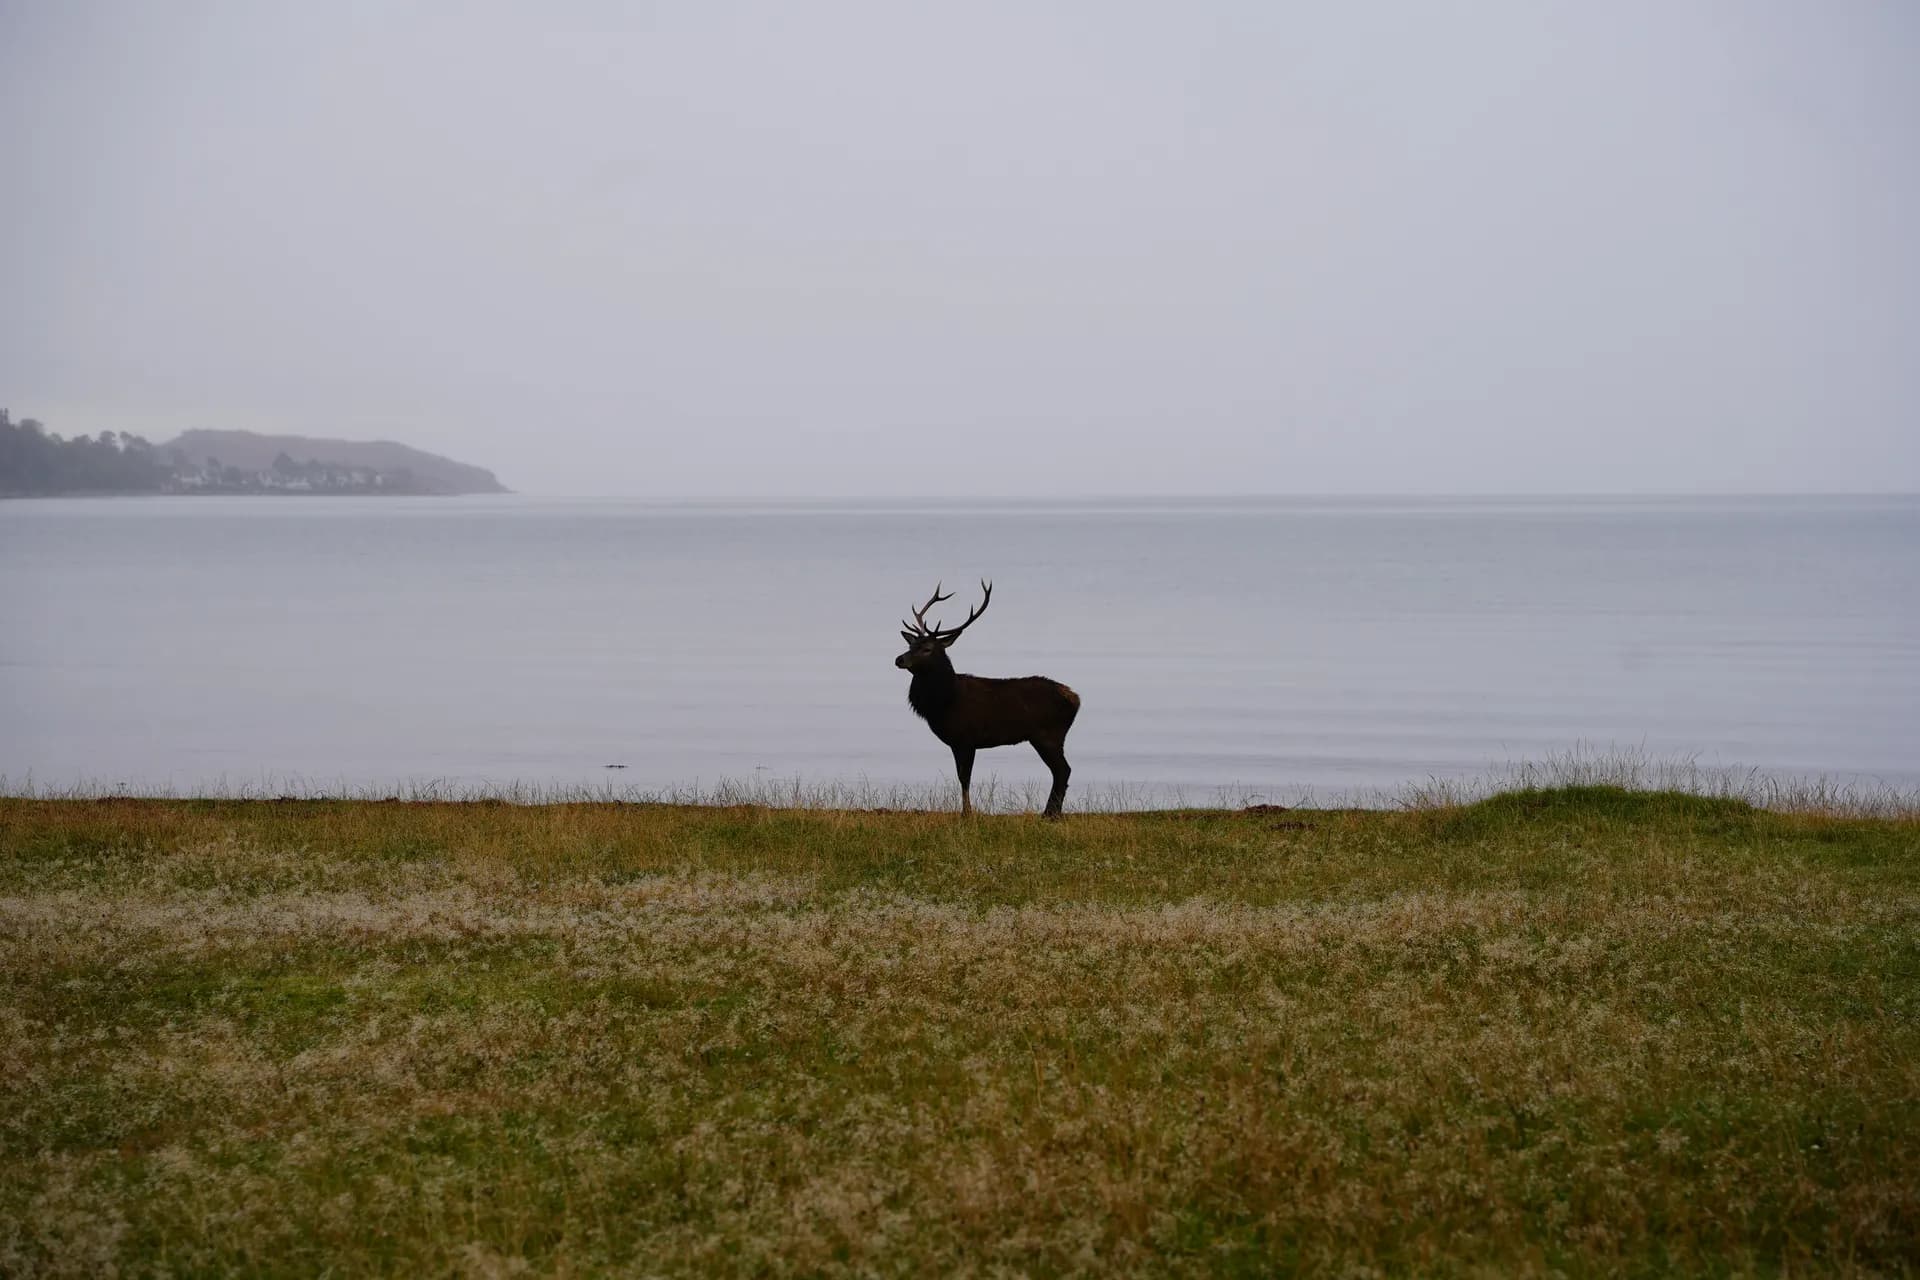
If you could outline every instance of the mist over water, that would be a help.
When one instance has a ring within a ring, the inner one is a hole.
[[[1319,795],[1485,773],[1491,766],[1593,743],[1722,765],[1915,785],[1920,766],[1920,498],[1263,500],[901,504],[171,497],[0,503],[0,774],[9,786],[124,785],[133,790],[523,783],[646,788],[733,778],[923,784],[951,780],[950,756],[906,707],[897,621],[941,579],[956,596],[933,613],[955,623],[990,576],[994,604],[952,651],[958,669],[984,675],[1046,674],[1074,686],[1085,705],[1068,743],[1076,796],[1114,784]],[[976,777],[1024,787],[1046,776],[1030,749],[983,752]]]

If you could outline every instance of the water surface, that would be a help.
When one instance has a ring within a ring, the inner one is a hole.
[[[957,597],[937,611],[958,622],[982,573],[997,581],[992,609],[953,650],[957,667],[987,675],[1049,674],[1077,688],[1085,706],[1069,743],[1077,790],[1131,784],[1297,797],[1466,775],[1586,744],[1790,773],[1920,784],[1920,500],[1911,498],[1660,500],[1295,500],[882,504],[241,497],[0,501],[0,771],[9,786],[125,785],[140,791],[304,785],[378,788],[431,781],[644,787],[772,777],[923,784],[948,776],[948,755],[905,707],[897,620],[942,577]],[[982,754],[978,774],[1023,786],[1046,776],[1025,747]]]

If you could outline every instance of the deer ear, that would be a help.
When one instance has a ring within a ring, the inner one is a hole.
[[[943,650],[949,648],[959,637],[956,635],[937,638],[938,647]]]
[[[904,630],[899,633],[902,639],[911,647],[917,643],[918,638],[913,634]]]

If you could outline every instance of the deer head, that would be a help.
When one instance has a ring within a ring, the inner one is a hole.
[[[971,609],[965,621],[954,628],[943,628],[938,620],[929,625],[924,616],[935,604],[951,598],[951,593],[943,594],[938,583],[934,593],[925,604],[912,611],[914,622],[908,623],[903,621],[901,635],[910,648],[896,659],[896,667],[914,671],[937,658],[944,661],[944,653],[966,628],[983,615],[990,602],[992,586],[982,579],[983,599],[978,607]]]

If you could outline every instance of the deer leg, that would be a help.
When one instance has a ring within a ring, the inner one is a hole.
[[[952,750],[962,795],[962,813],[964,817],[971,814],[970,795],[970,779],[975,757],[975,749],[970,747],[953,746]]]
[[[1043,816],[1050,818],[1059,818],[1071,771],[1061,744],[1037,740],[1031,743],[1053,775],[1053,782]]]

